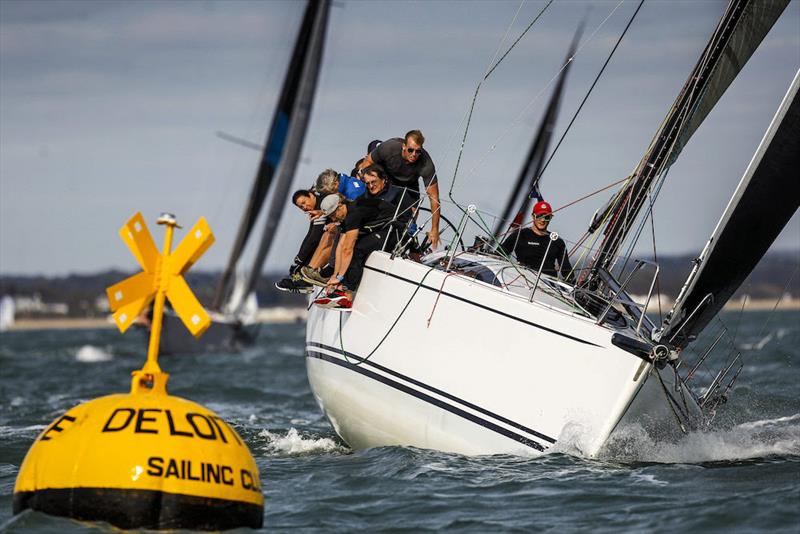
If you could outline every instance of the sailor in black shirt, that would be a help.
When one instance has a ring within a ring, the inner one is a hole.
[[[345,201],[341,195],[327,195],[321,202],[321,209],[330,220],[340,223],[341,235],[336,248],[335,270],[327,285],[329,292],[342,286],[349,290],[355,290],[360,282],[366,260],[371,252],[395,246],[394,232],[391,231],[396,209],[394,205],[379,198],[360,197],[354,201]]]
[[[404,225],[411,221],[415,213],[415,210],[419,203],[419,197],[410,193],[407,189],[396,186],[390,183],[386,174],[382,167],[376,164],[367,167],[361,171],[362,180],[366,186],[367,190],[366,196],[369,198],[378,198],[386,201],[394,205],[396,209],[396,219]]]
[[[299,273],[302,267],[308,265],[315,253],[323,236],[326,223],[326,219],[319,210],[320,195],[312,190],[301,189],[294,192],[292,196],[292,203],[308,215],[310,220],[306,236],[304,238],[289,270],[289,276],[275,283],[275,287],[282,291],[306,293],[311,292],[312,288],[311,284],[303,281]],[[331,247],[327,247],[327,254],[330,255]]]
[[[507,254],[515,253],[518,261],[523,265],[536,271],[541,267],[546,250],[548,255],[542,267],[542,273],[547,275],[556,276],[560,273],[562,278],[566,280],[570,277],[572,269],[564,242],[560,237],[551,243],[551,236],[547,228],[552,217],[552,208],[546,201],[540,201],[534,207],[533,212],[534,220],[531,228],[521,228],[514,231],[500,245],[503,251]]]
[[[307,214],[315,216],[310,218],[309,227],[306,235],[294,260],[293,265],[290,269],[290,274],[294,274],[301,267],[308,264],[315,252],[320,242],[327,221],[325,216],[319,211],[319,207],[321,199],[319,194],[310,190],[298,190],[293,195],[292,199],[294,204]]]

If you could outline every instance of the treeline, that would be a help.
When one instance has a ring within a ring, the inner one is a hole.
[[[111,270],[94,274],[55,277],[0,275],[0,296],[25,297],[40,295],[43,302],[68,304],[69,316],[92,317],[106,314],[102,306],[106,288],[134,273]],[[772,299],[780,296],[793,273],[794,277],[787,290],[794,297],[800,296],[800,273],[795,273],[800,263],[800,251],[771,253],[763,259],[738,292],[754,298]],[[692,267],[693,256],[669,256],[659,258],[660,272],[660,293],[675,298]],[[302,306],[306,301],[305,297],[278,291],[274,287],[273,283],[285,275],[281,271],[263,275],[256,287],[260,307],[281,306]],[[186,274],[187,281],[203,304],[208,306],[213,298],[216,283],[220,276],[219,272],[196,271]],[[641,294],[647,293],[651,277],[651,269],[646,269],[631,282],[630,293]]]
[[[44,303],[67,303],[69,311],[68,315],[74,317],[95,317],[104,316],[107,312],[103,307],[106,288],[135,273],[113,270],[92,274],[55,277],[33,276],[0,276],[0,296],[7,295],[17,298],[39,295]],[[304,296],[279,291],[274,288],[274,283],[286,274],[282,273],[269,273],[261,277],[256,287],[260,307],[283,306],[293,307],[305,305],[306,300]],[[216,284],[222,273],[197,271],[186,273],[185,278],[197,297],[205,306],[209,306],[213,298]],[[17,316],[26,316],[25,312],[18,309]]]

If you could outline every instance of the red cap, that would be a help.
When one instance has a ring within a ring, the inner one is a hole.
[[[539,201],[534,205],[533,210],[533,215],[546,215],[552,213],[552,209],[549,203],[545,201]]]

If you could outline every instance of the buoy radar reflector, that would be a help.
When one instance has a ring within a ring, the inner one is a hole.
[[[81,520],[104,521],[123,528],[219,530],[240,527],[260,528],[263,521],[263,500],[258,468],[246,444],[232,427],[213,412],[196,403],[167,394],[168,374],[160,369],[157,358],[165,298],[169,300],[179,317],[196,337],[209,327],[210,319],[185,282],[182,276],[215,240],[204,218],[196,223],[175,250],[171,252],[172,233],[177,224],[173,215],[163,214],[157,221],[167,227],[163,251],[160,255],[140,213],[135,214],[119,232],[144,271],[107,289],[116,325],[124,333],[136,317],[153,302],[153,315],[147,360],[142,369],[133,372],[130,393],[105,396],[74,407],[56,419],[37,438],[22,463],[14,488],[13,509],[15,514],[27,509]]]

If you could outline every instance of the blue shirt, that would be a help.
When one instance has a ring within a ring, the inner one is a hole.
[[[344,174],[339,174],[339,183],[338,192],[344,195],[347,200],[354,200],[361,196],[367,191],[364,183],[357,179]]]

